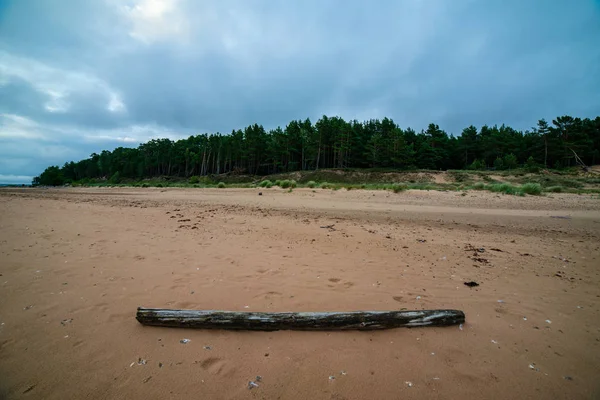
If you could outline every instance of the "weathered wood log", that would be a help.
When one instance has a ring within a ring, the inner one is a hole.
[[[137,310],[136,319],[144,325],[187,328],[270,331],[281,330],[375,330],[402,327],[445,326],[463,323],[465,319],[464,313],[459,310],[426,310],[404,311],[367,311],[345,312],[284,312],[280,313],[244,312],[205,310],[181,310],[141,308]]]

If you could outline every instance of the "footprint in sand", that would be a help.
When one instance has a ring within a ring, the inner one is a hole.
[[[336,283],[341,281],[341,279],[337,278],[329,278],[328,280],[331,282]]]
[[[236,368],[229,368],[227,364],[223,359],[216,357],[210,357],[200,362],[200,366],[205,370],[206,370],[212,374],[219,375],[223,375],[226,377],[231,376],[235,374]]]

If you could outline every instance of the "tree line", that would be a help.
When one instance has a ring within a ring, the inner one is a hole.
[[[181,177],[232,174],[267,175],[277,173],[326,168],[373,168],[404,169],[509,169],[525,164],[557,169],[576,165],[575,154],[587,165],[600,163],[600,116],[594,119],[559,116],[550,123],[542,118],[531,130],[519,131],[505,125],[499,126],[466,127],[458,136],[449,134],[433,123],[419,133],[410,128],[402,129],[391,119],[387,118],[364,121],[346,121],[342,118],[324,116],[314,124],[309,119],[292,121],[284,128],[278,127],[268,131],[261,125],[256,124],[225,134],[201,134],[175,141],[168,139],[153,139],[134,148],[119,147],[111,151],[104,150],[78,162],[67,162],[62,167],[50,166],[32,182],[36,185],[59,185],[70,182],[91,179],[111,179],[116,182],[124,178],[141,179],[163,176]]]

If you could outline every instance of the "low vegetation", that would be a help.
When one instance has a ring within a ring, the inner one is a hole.
[[[198,188],[262,188],[285,189],[304,188],[328,190],[386,190],[398,193],[410,190],[467,191],[472,190],[522,196],[527,195],[539,196],[545,193],[600,193],[600,175],[595,173],[583,174],[577,167],[566,170],[547,170],[537,173],[531,173],[527,168],[509,171],[448,171],[444,172],[427,170],[406,171],[380,170],[326,170],[298,172],[261,177],[220,175],[216,176],[193,176],[186,180],[169,177],[161,177],[157,179],[135,180],[121,178],[119,174],[114,174],[108,179],[85,179],[71,183],[72,186],[117,186],[181,188],[185,187]]]
[[[283,180],[282,182],[281,180],[278,186],[279,186],[282,188],[293,188],[297,187],[297,182],[294,180]]]

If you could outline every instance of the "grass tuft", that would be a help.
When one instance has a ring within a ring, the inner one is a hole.
[[[526,183],[519,188],[519,192],[525,193],[531,195],[541,195],[542,191],[542,188],[540,184],[536,183]]]
[[[399,193],[399,192],[407,190],[407,186],[403,184],[395,183],[391,185],[391,190],[395,193]]]
[[[282,180],[279,186],[282,188],[294,188],[298,185],[297,184],[295,180]]]

